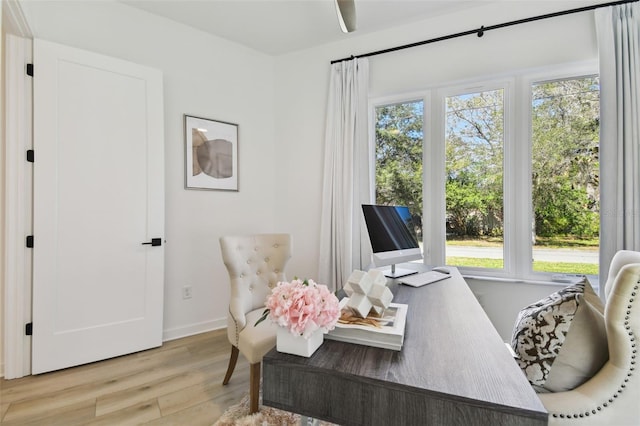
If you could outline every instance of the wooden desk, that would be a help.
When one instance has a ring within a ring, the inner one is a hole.
[[[263,404],[344,425],[506,425],[547,425],[547,412],[458,271],[454,269],[451,278],[419,288],[390,284],[395,302],[409,305],[403,348],[401,352],[328,340],[309,358],[280,353],[273,349],[263,358]]]

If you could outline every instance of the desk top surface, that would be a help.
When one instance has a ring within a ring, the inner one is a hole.
[[[510,412],[514,411],[539,419],[545,418],[548,414],[463,278],[455,268],[452,268],[452,278],[417,288],[410,287],[391,282],[389,286],[394,294],[393,302],[408,304],[408,311],[404,343],[402,351],[396,351],[329,340],[325,341],[312,357],[306,358],[280,353],[273,349],[264,358],[265,363],[286,363],[292,366],[303,366],[329,374],[350,375],[353,380],[383,381],[386,386],[403,388],[433,396],[463,401],[488,408]]]

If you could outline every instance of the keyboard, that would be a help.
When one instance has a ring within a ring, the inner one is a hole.
[[[403,284],[415,287],[419,287],[446,279],[450,277],[450,274],[447,274],[436,271],[429,271],[421,273],[415,274],[399,278],[398,281]]]

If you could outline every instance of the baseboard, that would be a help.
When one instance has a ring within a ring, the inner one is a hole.
[[[221,319],[192,324],[183,327],[179,327],[163,330],[163,341],[168,341],[210,331],[226,328],[226,318]]]

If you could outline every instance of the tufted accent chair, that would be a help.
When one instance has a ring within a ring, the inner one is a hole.
[[[222,257],[229,274],[231,289],[227,326],[228,339],[232,345],[229,363],[223,385],[228,383],[233,373],[240,352],[250,362],[250,413],[258,412],[261,361],[263,356],[276,345],[276,326],[269,321],[264,321],[255,327],[256,321],[260,318],[265,308],[265,302],[273,287],[280,281],[285,281],[284,268],[291,256],[291,237],[287,234],[261,234],[249,236],[226,236],[220,238]]]
[[[605,318],[609,352],[609,359],[597,374],[588,381],[573,390],[555,393],[542,393],[538,395],[549,413],[549,425],[617,425],[640,425],[640,375],[637,369],[638,353],[638,337],[640,330],[640,252],[620,250],[612,260],[605,288],[606,303],[605,308]]]

